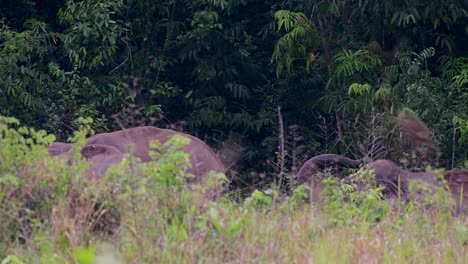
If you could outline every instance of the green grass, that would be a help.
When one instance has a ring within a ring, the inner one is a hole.
[[[468,263],[468,220],[466,215],[452,215],[443,190],[422,201],[391,206],[380,199],[380,188],[371,184],[369,191],[358,193],[337,186],[334,180],[325,180],[325,202],[321,206],[308,203],[306,186],[299,186],[290,197],[283,194],[273,198],[276,192],[256,192],[241,202],[234,202],[235,193],[229,193],[214,202],[205,195],[223,181],[223,175],[211,175],[198,185],[186,189],[184,169],[188,166],[186,155],[180,150],[184,143],[175,138],[166,145],[159,146],[165,153],[156,161],[128,169],[127,165],[134,162],[130,157],[120,166],[114,168],[100,181],[91,183],[83,179],[87,164],[79,159],[79,153],[72,165],[65,165],[60,159],[47,157],[46,145],[54,138],[48,138],[45,134],[23,129],[13,130],[4,125],[12,120],[0,120],[0,257],[1,263],[236,263]],[[77,140],[84,138],[84,133],[77,133]]]

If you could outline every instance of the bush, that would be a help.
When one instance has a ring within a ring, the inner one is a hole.
[[[330,178],[324,179],[323,183],[325,186],[324,193],[325,199],[324,209],[332,218],[334,222],[344,224],[352,223],[362,225],[369,225],[384,219],[389,210],[389,206],[382,198],[383,187],[377,185],[374,172],[364,170],[360,170],[354,175],[352,184],[347,184],[343,182],[339,182],[334,178]],[[359,185],[359,191],[356,189]]]
[[[79,148],[89,130],[88,120],[82,120],[84,125],[73,137],[78,143],[74,150],[74,157],[68,165],[59,157],[50,158],[47,154],[47,146],[54,138],[44,133],[20,127],[17,120],[2,117],[0,123],[0,253],[1,263],[158,263],[162,262],[181,263],[231,263],[362,262],[438,262],[461,263],[466,259],[465,248],[468,240],[465,216],[451,217],[439,202],[444,197],[436,195],[430,209],[415,203],[402,204],[400,211],[392,211],[387,203],[381,200],[381,189],[376,185],[372,175],[359,171],[357,179],[368,185],[366,191],[354,192],[352,186],[339,184],[332,178],[325,180],[324,203],[322,207],[307,203],[307,186],[298,186],[290,198],[271,190],[254,192],[245,202],[235,203],[225,195],[216,200],[207,199],[213,189],[225,185],[226,177],[220,174],[210,175],[197,184],[187,185],[186,180],[189,176],[185,171],[190,166],[187,154],[180,150],[186,142],[184,138],[174,137],[164,144],[153,143],[155,161],[142,164],[128,155],[121,164],[111,167],[105,176],[91,183],[84,178],[88,164],[80,159]]]
[[[89,130],[89,120],[81,120],[84,125],[72,139],[77,143],[73,149],[73,159],[66,164],[61,156],[49,157],[47,147],[54,140],[54,136],[22,127],[15,129],[10,126],[19,126],[18,120],[2,117],[0,125],[0,197],[1,201],[0,214],[2,221],[0,225],[0,253],[7,254],[18,246],[23,249],[28,249],[27,255],[39,254],[50,257],[47,252],[60,252],[57,256],[63,260],[89,259],[95,246],[92,237],[116,234],[120,237],[120,249],[126,259],[135,259],[135,253],[140,253],[138,259],[149,262],[160,260],[164,255],[154,256],[146,248],[158,237],[167,242],[183,241],[186,237],[186,226],[191,216],[201,214],[202,205],[207,202],[205,194],[225,181],[225,175],[213,174],[203,180],[204,186],[186,186],[186,178],[192,177],[185,172],[190,165],[187,154],[181,148],[188,143],[188,139],[175,136],[163,144],[154,143],[151,155],[155,160],[140,165],[135,158],[128,156],[121,164],[111,167],[105,177],[92,182],[86,180],[87,161],[81,159],[79,150]],[[170,241],[157,234],[166,234],[172,236]]]

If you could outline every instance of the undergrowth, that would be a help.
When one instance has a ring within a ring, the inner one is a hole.
[[[188,186],[186,169],[190,166],[187,155],[180,150],[187,141],[176,136],[164,144],[155,143],[154,161],[143,164],[128,156],[121,164],[111,168],[105,177],[92,182],[86,180],[87,163],[80,158],[79,147],[89,130],[85,125],[73,138],[78,143],[73,152],[75,157],[68,164],[61,158],[47,156],[47,147],[55,138],[43,132],[21,127],[16,119],[1,118],[0,126],[0,263],[253,263],[403,263],[407,262],[468,263],[468,224],[466,215],[452,215],[447,208],[444,195],[434,195],[429,203],[400,201],[396,204],[389,204],[381,199],[382,191],[369,174],[368,188],[359,192],[354,191],[352,186],[341,184],[335,179],[325,179],[324,203],[319,205],[309,203],[307,186],[298,186],[289,197],[270,190],[255,192],[241,203],[232,201],[236,193],[228,193],[216,200],[210,199],[209,193],[225,183],[225,176],[218,174],[209,175],[201,183]]]

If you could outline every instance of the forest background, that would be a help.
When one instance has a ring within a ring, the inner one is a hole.
[[[353,158],[389,158],[406,166],[423,168],[427,164],[447,168],[468,166],[468,1],[447,0],[443,1],[418,0],[379,1],[335,0],[331,1],[207,0],[111,0],[76,1],[52,0],[0,0],[0,115],[17,117],[23,124],[55,134],[58,140],[65,141],[78,127],[78,117],[93,117],[93,130],[98,133],[140,125],[151,125],[170,128],[190,133],[206,141],[216,150],[243,153],[236,159],[234,182],[236,186],[258,188],[284,172],[294,174],[306,159],[320,153],[337,153]],[[408,115],[427,124],[414,127],[401,121],[402,115]]]

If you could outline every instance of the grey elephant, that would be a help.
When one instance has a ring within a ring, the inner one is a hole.
[[[100,177],[106,172],[110,165],[120,163],[126,153],[127,153],[139,158],[143,162],[147,162],[151,160],[149,153],[150,149],[150,143],[156,140],[162,143],[166,142],[171,136],[178,135],[190,139],[190,143],[184,146],[182,150],[188,154],[191,165],[187,172],[193,174],[196,181],[210,172],[219,172],[224,173],[226,170],[224,166],[208,145],[201,140],[191,135],[168,129],[164,129],[148,126],[143,126],[107,133],[97,134],[87,139],[85,145],[81,150],[82,155],[90,164],[90,168],[88,172],[88,176],[95,179]],[[73,143],[54,142],[48,147],[49,155],[54,156],[61,155],[71,157],[70,151],[74,145]]]
[[[325,168],[333,166],[348,168],[358,168],[362,166],[365,170],[372,170],[375,174],[376,183],[384,187],[384,199],[393,200],[399,195],[404,199],[408,199],[408,185],[411,180],[417,180],[425,182],[432,186],[442,186],[442,182],[440,182],[436,174],[429,172],[414,172],[403,169],[390,160],[377,160],[364,165],[361,160],[354,160],[340,155],[332,154],[322,154],[314,157],[305,162],[296,176],[298,184],[305,183],[310,185],[312,190],[312,201],[320,202],[322,198],[322,193],[323,187],[320,181],[319,175]],[[468,169],[456,169],[442,172],[443,178],[447,181],[449,189],[457,203],[457,207],[462,211],[468,211]],[[354,179],[356,175],[351,175],[345,178],[345,183],[351,183]]]

